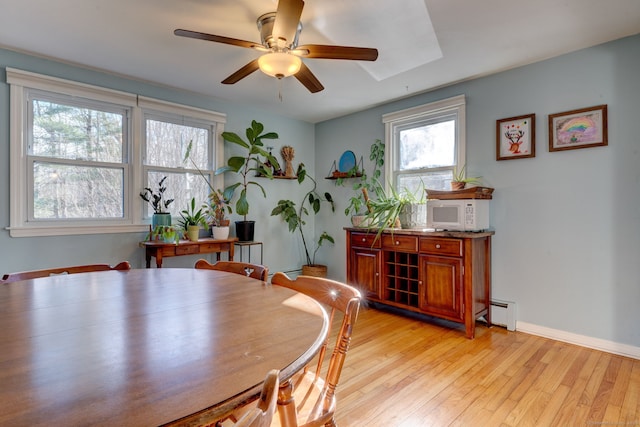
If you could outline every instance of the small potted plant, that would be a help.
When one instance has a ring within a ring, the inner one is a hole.
[[[212,235],[215,240],[224,240],[228,238],[229,234],[229,228],[230,220],[226,217],[226,213],[231,214],[232,210],[231,206],[229,205],[230,201],[224,197],[223,191],[218,189],[213,191],[209,196],[209,204],[205,206],[205,213],[210,219],[210,223],[212,227]]]
[[[478,184],[481,177],[475,177],[465,178],[465,171],[466,165],[463,165],[460,169],[454,168],[453,171],[453,177],[451,181],[451,190],[461,190],[465,188],[467,184]]]
[[[208,225],[206,220],[206,216],[203,212],[203,208],[199,208],[196,212],[196,203],[195,198],[192,198],[189,206],[180,212],[179,226],[186,232],[188,239],[194,242],[198,240],[200,227],[202,227],[208,230]]]
[[[325,192],[323,196],[317,192],[317,183],[311,176],[307,176],[304,164],[300,163],[297,172],[297,180],[300,185],[307,177],[312,181],[313,186],[303,197],[298,208],[292,200],[280,200],[277,206],[272,210],[271,215],[274,216],[278,215],[288,224],[288,228],[291,233],[298,231],[302,240],[306,257],[306,264],[302,266],[302,275],[308,275],[326,277],[327,267],[324,265],[319,265],[315,263],[315,255],[325,241],[335,243],[334,239],[326,231],[321,234],[311,255],[307,243],[304,233],[305,217],[309,215],[309,210],[306,206],[306,202],[316,215],[320,210],[322,201],[330,205],[332,211],[336,211],[331,193]]]
[[[158,225],[171,226],[171,214],[165,211],[174,200],[175,199],[165,199],[165,195],[166,187],[164,183],[167,178],[165,175],[159,182],[157,192],[155,192],[149,187],[145,187],[140,196],[142,199],[150,204],[154,211],[152,219],[152,228],[155,229]]]

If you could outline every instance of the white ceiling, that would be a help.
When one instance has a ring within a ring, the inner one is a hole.
[[[255,22],[261,14],[276,10],[277,0],[0,0],[0,47],[41,55],[75,64],[268,109],[275,113],[311,122],[318,122],[445,85],[538,61],[640,32],[640,0],[349,0],[307,0],[301,19],[303,26],[299,44],[332,44],[378,48],[379,60],[375,63],[305,58],[305,63],[325,86],[324,91],[311,95],[294,77],[278,81],[257,71],[234,85],[223,85],[219,82],[261,54],[255,50],[174,36],[173,29],[181,28],[251,41],[261,41]]]

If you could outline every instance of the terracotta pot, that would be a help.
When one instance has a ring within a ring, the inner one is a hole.
[[[451,181],[451,189],[454,190],[461,190],[465,188],[466,184],[467,183],[463,182]]]
[[[327,274],[327,266],[323,265],[303,265],[302,268],[302,275],[318,277],[326,278]]]

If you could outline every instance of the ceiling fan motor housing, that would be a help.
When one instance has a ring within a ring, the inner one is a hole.
[[[284,47],[291,49],[295,49],[298,44],[300,34],[303,28],[301,22],[298,22],[296,33],[293,41],[286,46],[278,46],[277,41],[273,37],[273,28],[276,16],[276,12],[271,12],[261,15],[256,22],[260,35],[262,44],[267,47],[278,50]]]

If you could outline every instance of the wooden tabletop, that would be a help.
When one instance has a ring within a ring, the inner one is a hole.
[[[281,369],[281,379],[289,378],[316,354],[327,333],[327,314],[314,300],[290,290],[231,273],[206,270],[164,268],[75,274],[49,277],[0,285],[0,425],[56,425],[75,426],[86,425],[151,426],[171,423],[195,425],[222,417],[238,405],[257,396],[266,373],[273,368]]]

